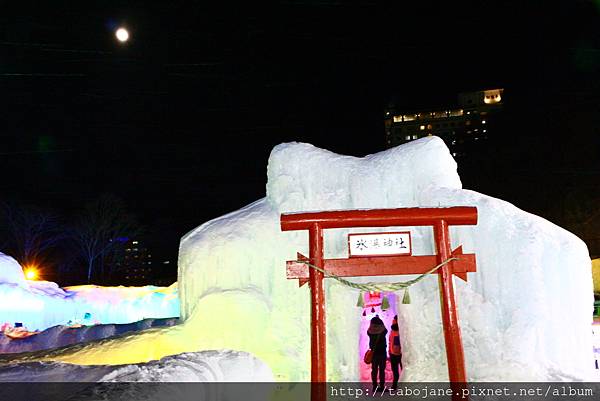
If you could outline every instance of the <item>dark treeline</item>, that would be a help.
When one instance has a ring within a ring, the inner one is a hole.
[[[127,211],[123,201],[112,195],[106,194],[86,204],[74,214],[67,216],[50,209],[46,209],[33,205],[29,206],[13,200],[5,200],[0,205],[0,251],[15,258],[25,268],[35,268],[39,275],[39,279],[58,282],[62,286],[86,283],[103,284],[116,284],[115,280],[118,274],[119,260],[128,241],[143,233],[134,216]]]

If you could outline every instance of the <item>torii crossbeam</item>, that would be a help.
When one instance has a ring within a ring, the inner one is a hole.
[[[451,252],[449,225],[477,225],[477,209],[473,207],[448,207],[446,208],[412,208],[334,211],[307,213],[281,214],[281,231],[302,230],[309,230],[309,259],[298,253],[298,260],[308,259],[310,263],[334,275],[341,277],[414,274],[421,274],[452,257],[460,259],[444,265],[437,270],[439,278],[442,316],[450,382],[465,384],[467,380],[464,355],[456,306],[452,277],[453,273],[466,281],[468,272],[476,272],[475,254],[463,254],[461,246]],[[323,229],[362,227],[393,227],[432,226],[437,251],[437,255],[411,256],[378,256],[342,259],[324,259],[323,236]],[[324,274],[298,261],[288,261],[286,265],[288,279],[298,279],[300,287],[308,281],[311,292],[311,383],[326,383],[326,337],[325,302],[323,283]],[[325,400],[324,388],[313,386],[311,390],[311,400]]]

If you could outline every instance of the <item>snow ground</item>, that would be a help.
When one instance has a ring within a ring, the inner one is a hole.
[[[146,363],[123,365],[113,365],[85,366],[56,362],[11,362],[0,365],[0,382],[26,381],[31,382],[68,382],[72,381],[85,382],[207,382],[217,381],[226,382],[273,381],[272,373],[266,365],[254,357],[244,352],[228,351],[204,351],[192,353],[185,353]]]
[[[157,400],[172,400],[237,401],[242,399],[250,401],[263,401],[268,398],[266,393],[269,387],[261,386],[249,392],[247,387],[218,385],[218,384],[186,386],[180,383],[185,382],[221,383],[226,382],[273,382],[273,377],[269,367],[248,353],[229,351],[206,351],[193,353],[185,353],[142,364],[104,366],[84,366],[55,362],[42,362],[12,363],[0,365],[0,382],[28,382],[32,384],[26,388],[4,384],[0,386],[0,395],[5,391],[10,392],[8,399],[26,399],[15,395],[15,391],[27,392],[26,398],[30,401],[57,399],[74,401]],[[176,381],[177,385],[138,385],[135,383],[158,383]],[[85,385],[86,382],[121,383],[108,385]],[[42,382],[52,382],[58,385],[35,385]]]

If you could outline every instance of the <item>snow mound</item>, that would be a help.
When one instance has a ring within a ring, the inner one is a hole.
[[[0,284],[14,284],[22,286],[26,286],[26,280],[22,268],[18,262],[13,258],[0,252]]]
[[[450,155],[444,142],[437,138],[428,138],[421,141],[414,141],[392,149],[362,158],[340,155],[303,143],[280,144],[274,148],[269,158],[268,169],[267,200],[277,211],[284,212],[314,211],[342,209],[364,209],[381,208],[383,204],[414,205],[416,194],[431,186],[440,187],[461,188],[461,183],[456,171],[457,165]],[[385,195],[382,200],[379,195]]]
[[[117,382],[203,382],[238,382],[269,381],[273,380],[272,374],[267,365],[248,354],[232,351],[207,351],[195,353],[185,353],[142,364],[129,365],[114,370],[100,379],[100,381]]]
[[[182,382],[273,382],[273,376],[268,366],[247,353],[228,351],[207,351],[209,352],[186,353],[143,364],[108,366],[83,366],[61,363],[49,363],[31,362],[0,365],[0,382],[59,382],[57,386],[38,386],[32,385],[26,393],[27,399],[43,400],[52,399],[86,400],[190,400],[227,400],[234,401],[239,400],[262,401],[268,398],[269,386],[263,386],[252,388],[259,391],[248,391],[248,386],[230,386],[214,384],[200,385],[183,385]],[[158,382],[174,382],[174,384],[150,385]],[[83,382],[100,382],[108,384],[87,384]],[[13,386],[12,391],[24,389]],[[15,397],[14,393],[4,395]],[[148,383],[142,385],[136,383]]]
[[[68,297],[68,293],[66,291],[59,287],[57,283],[46,281],[28,281],[27,283],[28,289],[31,293],[39,295],[54,297],[64,298]]]
[[[309,381],[310,360],[310,311],[309,288],[286,278],[285,261],[296,259],[296,251],[308,255],[308,235],[304,232],[280,232],[280,213],[316,210],[422,207],[466,205],[478,207],[479,224],[451,228],[452,246],[477,255],[477,272],[469,275],[469,282],[454,279],[469,381],[512,381],[589,380],[594,377],[591,330],[593,297],[589,255],[585,244],[567,231],[498,199],[462,189],[453,158],[440,138],[430,137],[362,158],[337,155],[307,144],[291,143],[274,147],[268,165],[267,197],[229,214],[203,224],[182,238],[179,259],[179,285],[182,325],[48,355],[47,359],[86,364],[136,362],[189,351],[229,349],[249,352],[267,364],[279,381]],[[404,354],[404,381],[448,381],[437,277],[429,277],[411,288],[412,305],[393,305],[399,316]],[[358,293],[331,279],[325,280],[327,331],[327,375],[329,381],[357,381],[360,377],[362,355],[359,346],[364,335],[362,309],[355,308]],[[347,234],[375,229],[325,230],[325,258],[347,258]],[[431,228],[391,227],[384,230],[411,230],[414,255],[435,254]],[[388,277],[353,278],[355,282],[409,280],[410,276]]]

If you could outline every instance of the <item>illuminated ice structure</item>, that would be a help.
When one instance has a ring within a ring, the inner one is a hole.
[[[30,281],[25,279],[22,268],[15,259],[0,252],[0,325],[20,323],[30,331],[43,330],[56,325],[70,325],[81,324],[85,325],[102,324],[120,324],[134,322],[148,318],[166,318],[179,316],[179,302],[176,285],[165,287],[146,286],[142,287],[104,287],[88,285],[60,288],[56,283],[44,281]]]
[[[452,246],[477,255],[477,272],[469,275],[469,282],[454,279],[468,375],[471,381],[592,380],[594,372],[591,330],[593,297],[589,255],[584,243],[569,232],[501,200],[461,188],[455,162],[441,139],[431,136],[364,158],[342,156],[302,143],[281,144],[273,149],[268,164],[267,196],[239,210],[203,224],[182,238],[179,259],[179,292],[184,324],[52,354],[45,358],[83,364],[135,363],[189,351],[230,349],[249,352],[268,364],[277,380],[302,381],[310,380],[310,327],[309,288],[285,277],[285,261],[295,259],[297,251],[308,255],[306,232],[280,232],[279,214],[287,212],[352,209],[455,206],[477,206],[479,215],[478,226],[451,228]],[[397,305],[403,346],[405,371],[403,381],[442,381],[448,379],[440,310],[437,277],[430,277],[411,288],[411,305]],[[354,381],[360,378],[361,341],[364,325],[363,309],[355,307],[358,293],[328,278],[325,282],[327,309],[327,350],[328,380]],[[327,230],[325,248],[327,258],[347,256],[347,230]],[[411,229],[414,255],[434,253],[431,229]],[[356,281],[399,281],[411,276],[352,279]]]

